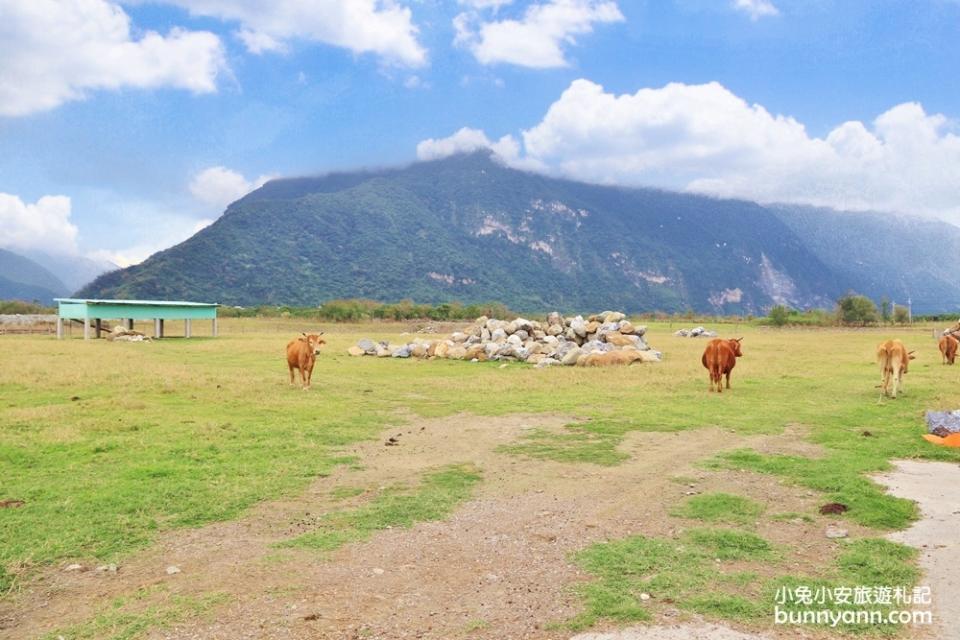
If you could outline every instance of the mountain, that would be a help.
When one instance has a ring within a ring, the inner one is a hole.
[[[29,301],[36,301],[46,304],[50,304],[54,297],[62,297],[69,293],[68,287],[47,269],[33,261],[23,256],[0,248],[0,299],[15,299]]]
[[[95,260],[79,255],[50,254],[42,251],[26,251],[23,255],[44,267],[66,285],[69,291],[75,291],[90,283],[99,276],[107,272],[115,270],[120,266],[106,260]]]
[[[335,297],[362,297],[384,300],[411,298],[420,302],[499,300],[518,310],[566,309],[693,310],[722,313],[760,313],[778,302],[800,308],[832,305],[835,298],[851,287],[885,284],[866,274],[870,266],[846,265],[832,250],[827,213],[796,212],[740,201],[648,189],[631,189],[585,184],[506,168],[482,152],[395,168],[332,174],[318,177],[275,180],[230,205],[220,219],[181,244],[154,255],[140,265],[102,275],[77,294],[94,297],[193,299],[243,305],[262,303],[313,305]],[[960,301],[960,287],[942,280],[924,294]],[[864,221],[862,255],[869,254],[869,237],[885,231]],[[944,231],[960,239],[960,229],[939,225]]]

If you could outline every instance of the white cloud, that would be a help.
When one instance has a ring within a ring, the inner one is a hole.
[[[43,196],[34,204],[26,203],[17,196],[0,192],[0,247],[12,250],[37,250],[52,254],[76,254],[78,229],[71,221],[71,199],[65,196]]]
[[[939,217],[960,224],[960,138],[946,116],[926,113],[918,102],[893,106],[870,123],[851,121],[838,125],[823,138],[809,135],[803,124],[791,117],[771,114],[763,106],[748,103],[718,83],[695,85],[672,83],[658,89],[642,89],[633,94],[617,95],[605,91],[599,84],[577,79],[549,108],[540,123],[521,133],[522,144],[497,154],[508,164],[586,181],[629,186],[653,186],[768,202],[806,204],[852,210],[883,210]],[[418,155],[431,157],[483,147],[495,148],[482,130],[462,130],[448,139],[423,141],[418,147]]]
[[[779,15],[779,11],[775,5],[769,0],[733,0],[732,5],[736,10],[746,13],[752,21],[756,21],[763,17]]]
[[[513,161],[518,161],[519,146],[515,138],[509,135],[503,137],[496,142],[491,141],[483,131],[466,127],[463,127],[452,135],[441,139],[426,139],[419,143],[416,150],[418,159],[425,161],[438,159],[460,153],[469,153],[484,149],[490,149],[499,157]]]
[[[160,237],[153,236],[153,240],[139,243],[120,249],[101,249],[89,253],[88,257],[99,260],[106,260],[120,267],[128,267],[144,261],[153,254],[182,242],[213,223],[213,219],[201,219],[185,225],[183,221],[177,220],[175,224],[167,224],[154,231]]]
[[[0,116],[19,116],[55,108],[66,101],[82,99],[89,91],[105,89],[171,87],[201,93],[216,91],[216,77],[225,66],[222,44],[213,33],[174,28],[165,36],[149,30],[136,40],[131,35],[130,18],[119,6],[106,0],[0,0]]]
[[[202,202],[215,208],[219,211],[228,205],[261,186],[274,176],[262,175],[254,180],[249,181],[240,173],[221,166],[213,166],[199,172],[194,176],[189,185],[189,189],[193,196]]]
[[[412,20],[411,10],[391,0],[275,0],[267,2],[262,0],[161,0],[182,7],[194,15],[212,17],[222,20],[239,23],[238,36],[250,52],[284,51],[291,40],[307,40],[344,48],[358,54],[373,53],[388,62],[413,67],[425,65],[427,58],[427,52],[417,39],[418,31]]]
[[[457,15],[453,21],[456,32],[455,44],[468,48],[479,62],[486,65],[504,63],[534,68],[550,68],[568,66],[563,47],[577,43],[575,36],[592,33],[594,24],[619,22],[625,20],[615,1],[609,0],[551,0],[547,2],[530,5],[519,20],[509,19],[484,23],[477,12],[467,12]]]
[[[513,0],[458,0],[458,4],[478,10],[491,10],[495,12],[501,7],[512,4]]]

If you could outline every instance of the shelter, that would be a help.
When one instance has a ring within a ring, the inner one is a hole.
[[[127,328],[132,329],[134,320],[154,320],[154,337],[164,337],[164,320],[185,320],[185,337],[191,337],[191,320],[202,319],[212,320],[212,334],[215,338],[218,333],[217,310],[218,304],[178,301],[136,300],[112,300],[56,298],[58,304],[57,335],[58,339],[63,337],[64,320],[81,320],[84,326],[84,339],[89,339],[90,321],[94,321],[95,334],[99,339],[102,328],[101,322],[105,319],[117,319],[124,320]]]

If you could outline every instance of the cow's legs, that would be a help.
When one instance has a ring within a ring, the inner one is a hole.
[[[288,365],[289,370],[290,384],[291,386],[295,385],[294,372],[294,368],[292,365]]]
[[[725,373],[726,386],[727,390],[731,388],[730,383],[730,373],[729,371]]]

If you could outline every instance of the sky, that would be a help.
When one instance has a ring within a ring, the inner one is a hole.
[[[756,200],[917,215],[960,223],[960,0],[0,0],[0,248],[106,258],[124,267],[183,240],[218,218],[227,204],[272,178],[405,163],[488,147],[509,166],[591,182],[656,187]]]

